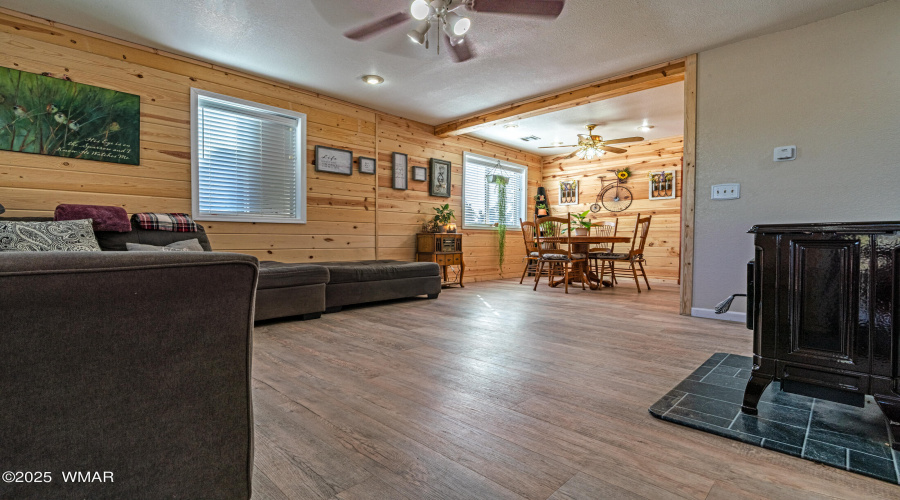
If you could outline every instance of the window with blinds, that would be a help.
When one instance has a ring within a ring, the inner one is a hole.
[[[192,88],[192,130],[193,218],[204,220],[305,223],[305,138],[306,116],[302,114]]]
[[[527,205],[525,197],[527,192],[527,168],[504,161],[465,152],[463,160],[463,228],[491,228],[501,220],[500,198],[505,194],[506,200],[506,209],[503,217],[507,226],[518,228],[520,218],[525,221]]]

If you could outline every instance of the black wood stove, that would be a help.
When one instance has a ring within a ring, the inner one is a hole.
[[[900,311],[900,222],[755,225],[749,232],[755,233],[755,260],[749,264],[747,325],[754,331],[754,369],[745,391],[742,412],[755,416],[761,394],[773,380],[779,380],[785,391],[863,407],[865,395],[872,395],[888,420],[893,438],[892,448],[900,451],[900,326],[894,321]]]

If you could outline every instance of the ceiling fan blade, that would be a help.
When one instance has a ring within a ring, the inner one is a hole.
[[[579,147],[578,145],[559,145],[557,146],[550,146],[538,147],[541,148],[548,148],[553,149],[560,148]]]
[[[471,10],[478,12],[499,13],[529,15],[558,17],[562,11],[564,6],[564,0],[474,0]]]
[[[615,153],[619,154],[627,152],[627,151],[628,150],[619,148],[599,145],[596,146],[596,148],[605,151],[612,153]]]
[[[362,41],[404,22],[410,19],[410,15],[404,11],[401,11],[389,16],[377,20],[344,33],[344,36],[350,39],[358,41]]]
[[[603,141],[607,145],[612,144],[616,144],[632,142],[639,142],[645,139],[642,137],[628,137],[630,138],[625,138]]]
[[[464,62],[475,57],[474,51],[472,49],[471,42],[468,37],[460,39],[454,44],[448,36],[444,35],[444,40],[449,48],[453,58],[457,63]]]

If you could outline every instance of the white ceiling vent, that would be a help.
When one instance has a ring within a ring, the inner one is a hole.
[[[523,141],[528,142],[540,140],[540,139],[541,138],[534,135],[530,135],[532,136],[521,137],[520,139]]]

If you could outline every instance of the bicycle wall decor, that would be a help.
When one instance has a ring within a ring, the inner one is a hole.
[[[632,173],[626,166],[624,169],[618,170],[613,169],[608,171],[615,173],[615,178],[611,183],[607,184],[605,180],[605,176],[600,176],[601,186],[601,190],[598,194],[595,203],[590,206],[591,212],[598,213],[603,207],[611,212],[621,212],[627,209],[632,203],[633,199],[633,195],[630,189],[624,185]]]

